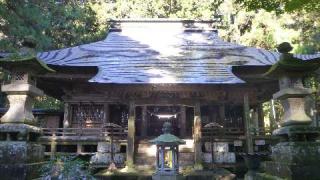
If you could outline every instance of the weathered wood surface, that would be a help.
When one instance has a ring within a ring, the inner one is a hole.
[[[64,66],[95,66],[99,67],[99,71],[96,76],[91,79],[92,82],[107,83],[131,84],[166,83],[179,83],[188,84],[192,83],[209,84],[222,84],[243,83],[243,81],[236,77],[230,70],[232,65],[252,65],[261,66],[274,64],[279,58],[280,53],[240,45],[224,41],[218,37],[217,33],[206,25],[206,29],[202,29],[204,24],[194,24],[192,28],[184,26],[183,22],[170,22],[166,23],[162,22],[136,22],[134,23],[122,23],[121,27],[122,31],[110,31],[106,39],[102,41],[48,52],[39,53],[38,57],[48,64]]]
[[[43,137],[58,137],[65,136],[63,137],[70,136],[88,136],[105,137],[109,137],[113,136],[115,138],[121,139],[125,139],[127,135],[127,128],[119,127],[112,127],[114,128],[109,127],[107,128],[42,128],[43,132]]]

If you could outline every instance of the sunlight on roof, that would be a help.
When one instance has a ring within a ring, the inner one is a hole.
[[[148,69],[146,73],[157,77],[152,77],[151,75],[151,78],[149,80],[150,83],[156,83],[154,84],[161,83],[176,83],[176,78],[171,75],[172,74],[168,72],[168,71],[156,69],[150,69],[149,71]]]
[[[153,26],[149,26],[149,27],[142,23],[144,25],[140,26],[133,27],[127,28],[123,28],[121,33],[129,37],[133,40],[137,41],[142,44],[147,45],[152,49],[160,53],[160,56],[164,57],[173,56],[182,56],[182,54],[180,54],[184,51],[181,49],[179,45],[183,44],[184,40],[177,36],[183,32],[183,30],[179,24],[177,25],[179,26],[172,24],[162,24],[162,27]],[[168,26],[167,28],[165,27]]]

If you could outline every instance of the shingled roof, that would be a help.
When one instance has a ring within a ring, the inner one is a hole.
[[[96,66],[100,69],[97,75],[91,78],[90,82],[106,83],[129,84],[166,83],[199,84],[224,84],[243,83],[243,81],[234,75],[231,71],[231,66],[262,66],[271,65],[278,61],[280,53],[240,45],[227,42],[219,38],[217,33],[214,29],[210,28],[211,22],[181,21],[162,21],[117,21],[120,27],[112,28],[104,40],[88,44],[47,52],[39,53],[38,57],[46,63],[50,65],[69,66]],[[320,58],[320,55],[294,55],[305,60],[317,58]]]

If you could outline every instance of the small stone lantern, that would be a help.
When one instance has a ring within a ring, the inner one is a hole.
[[[156,138],[150,141],[151,143],[156,144],[157,148],[156,161],[156,172],[153,176],[153,180],[162,179],[178,179],[182,176],[179,175],[179,147],[177,147],[181,144],[185,144],[185,141],[184,141],[177,137],[171,134],[172,127],[171,123],[167,122],[165,122],[162,129],[163,133],[164,134],[162,134]]]

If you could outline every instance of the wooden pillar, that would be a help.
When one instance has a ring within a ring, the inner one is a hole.
[[[51,141],[50,148],[50,157],[52,160],[55,156],[57,149],[57,143],[55,141]]]
[[[259,103],[257,107],[258,119],[258,125],[259,129],[263,131],[264,133],[262,134],[265,134],[265,129],[264,118],[263,105],[261,102],[260,105]]]
[[[109,104],[108,103],[104,103],[104,113],[103,122],[101,123],[106,124],[109,122],[110,122],[110,111]]]
[[[244,111],[244,120],[245,126],[246,138],[247,152],[249,153],[253,153],[253,142],[252,137],[250,131],[251,124],[250,119],[250,115],[249,98],[247,92],[244,96],[244,105],[243,103]]]
[[[255,130],[255,133],[259,134],[260,130],[259,125],[259,118],[258,109],[257,107],[253,109],[251,117],[251,128],[252,126]]]
[[[159,162],[160,164],[159,159],[160,158],[159,155],[161,153],[160,150],[160,146],[158,145],[156,145],[157,150],[156,155],[156,169],[158,172],[159,166]]]
[[[225,117],[225,104],[221,104],[220,106],[219,104],[219,115],[220,121],[222,126],[225,127],[226,126]]]
[[[201,131],[202,126],[201,121],[201,109],[200,103],[196,103],[195,107],[194,108],[194,130],[193,134],[194,142],[194,155],[195,163],[197,166],[202,164],[202,153],[201,136],[202,138]]]
[[[63,128],[67,128],[70,127],[70,119],[69,112],[70,108],[69,107],[69,103],[65,102],[64,105],[64,115],[63,124]]]
[[[126,151],[127,159],[127,164],[126,164],[129,168],[133,168],[134,164],[134,153],[135,135],[135,106],[134,102],[130,102],[129,105],[129,109],[128,126],[127,144],[127,153]]]
[[[141,135],[142,137],[146,137],[147,135],[148,126],[148,122],[147,119],[148,121],[147,114],[147,106],[142,106],[142,118],[141,131]]]
[[[77,144],[77,153],[78,155],[82,153],[82,145],[81,144]]]
[[[275,128],[276,130],[276,113],[274,104],[274,100],[272,99],[271,98],[270,105],[270,115],[269,117],[270,129],[271,134]]]
[[[186,135],[186,107],[184,106],[180,106],[180,131],[179,133],[180,137],[184,138]]]

